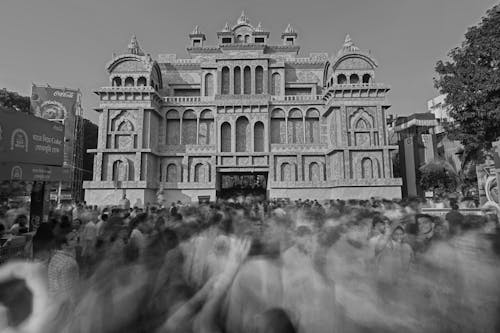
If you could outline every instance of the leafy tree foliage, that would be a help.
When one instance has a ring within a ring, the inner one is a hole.
[[[465,40],[462,45],[451,50],[449,54],[451,61],[439,61],[435,69],[439,76],[435,81],[435,85],[443,94],[447,94],[446,102],[451,108],[450,115],[455,119],[455,123],[448,128],[452,139],[460,140],[464,146],[465,163],[470,159],[483,160],[484,156],[491,148],[491,143],[500,136],[500,4],[487,11],[480,24],[470,28],[465,35]]]
[[[29,113],[30,111],[30,98],[28,97],[19,95],[18,93],[9,91],[5,89],[0,89],[0,106],[9,109]]]
[[[449,163],[443,159],[438,158],[426,164],[419,169],[419,184],[424,191],[434,191],[435,196],[439,196],[456,192],[459,188],[461,183],[460,177]]]

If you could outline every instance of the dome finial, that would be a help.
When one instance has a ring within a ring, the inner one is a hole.
[[[293,27],[292,28],[291,24],[288,24],[284,32],[287,33],[295,33],[295,31]]]
[[[137,55],[144,55],[144,53],[140,47],[136,37],[135,34],[133,34],[130,42],[128,45],[128,49],[129,53]]]
[[[196,25],[193,30],[192,33],[193,35],[198,34],[200,34],[199,26],[197,25]]]
[[[256,32],[263,32],[263,28],[261,22],[259,22],[257,27],[255,29]]]
[[[238,24],[247,24],[249,23],[249,19],[248,18],[245,14],[244,10],[243,10],[240,16],[237,21]]]
[[[225,32],[229,32],[230,30],[229,24],[230,23],[226,22],[224,27],[222,31]]]
[[[341,52],[355,52],[359,51],[359,48],[355,46],[349,34],[347,34],[345,38],[345,39]]]

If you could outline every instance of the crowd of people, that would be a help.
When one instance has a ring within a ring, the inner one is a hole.
[[[446,203],[452,208],[445,216],[423,215],[421,200],[394,201],[381,199],[319,202],[315,200],[263,200],[248,197],[203,204],[173,203],[169,206],[125,207],[92,207],[80,204],[71,209],[51,211],[49,222],[40,224],[33,236],[33,259],[0,265],[0,331],[13,332],[380,332],[490,332],[500,331],[500,229],[497,210],[491,209],[480,215],[463,215],[458,208],[466,204],[453,201]],[[26,231],[26,216],[8,216],[3,211],[0,216],[1,232],[20,235]]]

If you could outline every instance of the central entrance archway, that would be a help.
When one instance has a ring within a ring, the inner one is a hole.
[[[234,198],[241,196],[245,197],[251,195],[263,199],[267,199],[267,190],[268,172],[219,172],[217,175],[217,180],[219,185],[217,193],[217,198],[225,199]]]

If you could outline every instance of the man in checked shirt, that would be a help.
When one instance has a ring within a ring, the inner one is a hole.
[[[75,256],[75,248],[78,242],[78,234],[69,226],[61,226],[61,228],[56,236],[56,242],[58,250],[55,251],[50,260],[48,267],[48,283],[49,291],[54,298],[62,303],[70,301],[77,290],[79,281],[79,268]]]

